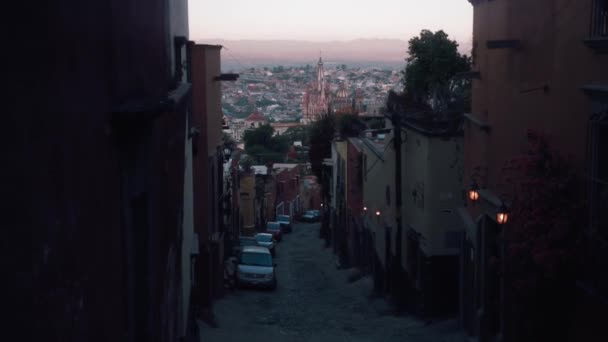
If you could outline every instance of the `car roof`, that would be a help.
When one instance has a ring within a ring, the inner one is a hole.
[[[267,236],[272,237],[272,234],[266,233],[257,233],[256,236]]]
[[[270,253],[268,249],[268,248],[260,246],[244,246],[242,250],[243,253],[248,252],[252,253],[256,253],[269,254]]]

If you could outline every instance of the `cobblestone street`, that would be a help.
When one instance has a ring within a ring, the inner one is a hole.
[[[372,281],[369,276],[351,283],[347,281],[350,270],[338,270],[330,248],[325,248],[323,241],[318,238],[319,224],[295,224],[293,233],[286,235],[277,248],[277,269],[278,287],[276,291],[252,290],[237,290],[229,293],[222,299],[215,302],[214,312],[219,326],[214,328],[200,321],[201,340],[222,342],[239,341],[408,341],[414,342],[433,341],[468,341],[455,319],[439,321],[427,324],[410,316],[393,316],[383,298],[372,298]]]

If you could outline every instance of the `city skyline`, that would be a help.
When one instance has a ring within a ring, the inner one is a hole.
[[[235,0],[227,2],[204,2],[189,0],[189,23],[190,37],[195,41],[220,39],[237,40],[297,40],[319,42],[356,40],[357,39],[394,39],[407,40],[419,34],[422,29],[443,30],[460,43],[465,44],[470,41],[472,29],[472,6],[466,1],[445,2],[444,0],[378,0],[372,3],[359,0],[345,0],[293,2],[287,6],[280,0],[265,0],[255,1]]]

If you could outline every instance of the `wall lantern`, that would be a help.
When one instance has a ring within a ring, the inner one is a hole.
[[[369,211],[368,210],[368,209],[365,205],[363,208],[364,213],[365,212]]]
[[[376,215],[378,218],[381,214],[381,212],[380,211],[376,211]]]
[[[480,194],[479,193],[479,187],[475,181],[474,180],[468,192],[468,197],[471,202],[476,202],[479,198]]]
[[[496,215],[496,220],[498,224],[503,225],[507,223],[509,219],[509,213],[508,209],[505,205],[504,202],[499,209]]]

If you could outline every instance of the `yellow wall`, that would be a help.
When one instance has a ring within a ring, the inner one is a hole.
[[[252,235],[255,230],[255,213],[254,209],[255,205],[255,178],[253,174],[242,174],[240,181],[240,188],[239,192],[240,200],[240,210],[243,218],[242,235]]]
[[[363,199],[363,205],[368,208],[367,213],[364,218],[365,223],[372,233],[377,256],[382,264],[386,267],[386,262],[385,258],[386,252],[386,236],[385,226],[391,227],[392,243],[391,250],[394,254],[395,229],[394,210],[393,208],[395,196],[394,187],[394,153],[389,147],[382,155],[384,160],[380,159],[373,151],[375,149],[379,154],[383,151],[370,146],[364,141],[362,145],[362,152],[364,156]],[[392,207],[388,205],[386,199],[386,187],[389,187]],[[391,139],[388,134],[384,139],[387,144]],[[378,218],[375,214],[379,210],[382,215]]]
[[[204,86],[205,106],[205,113],[207,121],[207,127],[204,128],[206,132],[205,136],[208,140],[208,156],[214,156],[217,151],[217,147],[222,145],[222,121],[223,113],[221,107],[221,82],[213,79],[221,74],[221,63],[220,54],[221,46],[213,45],[196,45],[196,48],[203,50],[205,74]]]

